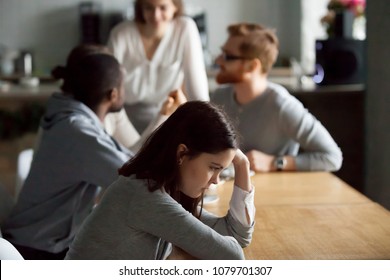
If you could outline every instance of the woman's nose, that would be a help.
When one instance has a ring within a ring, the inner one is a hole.
[[[155,20],[159,20],[161,17],[161,10],[157,8],[154,10],[154,18]]]
[[[215,174],[211,179],[210,182],[213,184],[218,184],[220,181],[219,174]]]

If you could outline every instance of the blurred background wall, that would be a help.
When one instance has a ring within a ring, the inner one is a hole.
[[[256,22],[276,29],[281,42],[280,59],[293,57],[298,61],[310,72],[314,62],[314,38],[323,35],[323,30],[318,19],[325,14],[328,0],[184,0],[188,13],[204,11],[206,15],[208,43],[207,48],[212,58],[218,54],[220,48],[227,36],[226,27],[231,23],[243,21]],[[80,11],[79,6],[82,1],[72,0],[0,0],[0,45],[19,50],[26,50],[33,53],[35,74],[42,75],[49,73],[50,69],[63,61],[70,49],[80,41]],[[132,0],[101,0],[92,2],[98,6],[102,18],[101,25],[101,37],[103,44],[106,41],[112,18],[121,14],[125,16],[131,14]]]

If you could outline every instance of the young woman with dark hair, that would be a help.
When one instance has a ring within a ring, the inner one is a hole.
[[[172,243],[197,258],[204,259],[244,259],[242,248],[250,243],[253,227],[254,212],[253,199],[254,191],[250,181],[249,163],[245,155],[239,150],[234,130],[222,111],[206,102],[192,101],[180,106],[159,129],[154,132],[136,156],[130,160],[119,169],[120,176],[107,190],[100,203],[84,223],[68,252],[66,259],[164,259],[170,255]],[[202,208],[203,193],[212,185],[219,183],[219,175],[232,161],[235,171],[235,185],[228,213],[223,217],[217,217]]]

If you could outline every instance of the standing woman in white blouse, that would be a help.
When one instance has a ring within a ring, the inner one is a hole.
[[[182,88],[189,100],[209,100],[208,84],[200,37],[196,25],[192,19],[183,16],[183,4],[181,0],[136,0],[134,4],[135,16],[134,21],[128,21],[121,23],[112,30],[109,40],[108,45],[114,55],[125,68],[127,72],[125,79],[125,89],[126,93],[125,108],[130,119],[138,131],[142,132],[157,114],[162,103],[166,98],[169,92]]]

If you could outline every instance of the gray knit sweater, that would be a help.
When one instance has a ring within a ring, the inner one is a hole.
[[[111,185],[105,193],[101,202],[85,221],[69,250],[66,259],[165,259],[171,251],[171,243],[181,248],[193,256],[200,259],[244,259],[242,248],[250,243],[254,226],[245,227],[233,219],[230,213],[223,217],[219,218],[203,210],[201,221],[187,211],[169,195],[161,190],[149,191],[145,181],[127,177],[119,176],[118,180]]]
[[[287,155],[295,156],[297,170],[304,171],[336,171],[341,167],[342,161],[342,154],[340,149],[324,126],[293,96],[282,86],[269,82],[266,91],[249,103],[244,105],[238,104],[235,98],[234,88],[230,86],[220,88],[210,96],[212,103],[222,106],[225,111],[236,125],[238,131],[242,137],[240,149],[244,152],[248,152],[252,150],[257,150],[267,154],[276,156]],[[298,153],[299,148],[303,148],[303,152]]]

